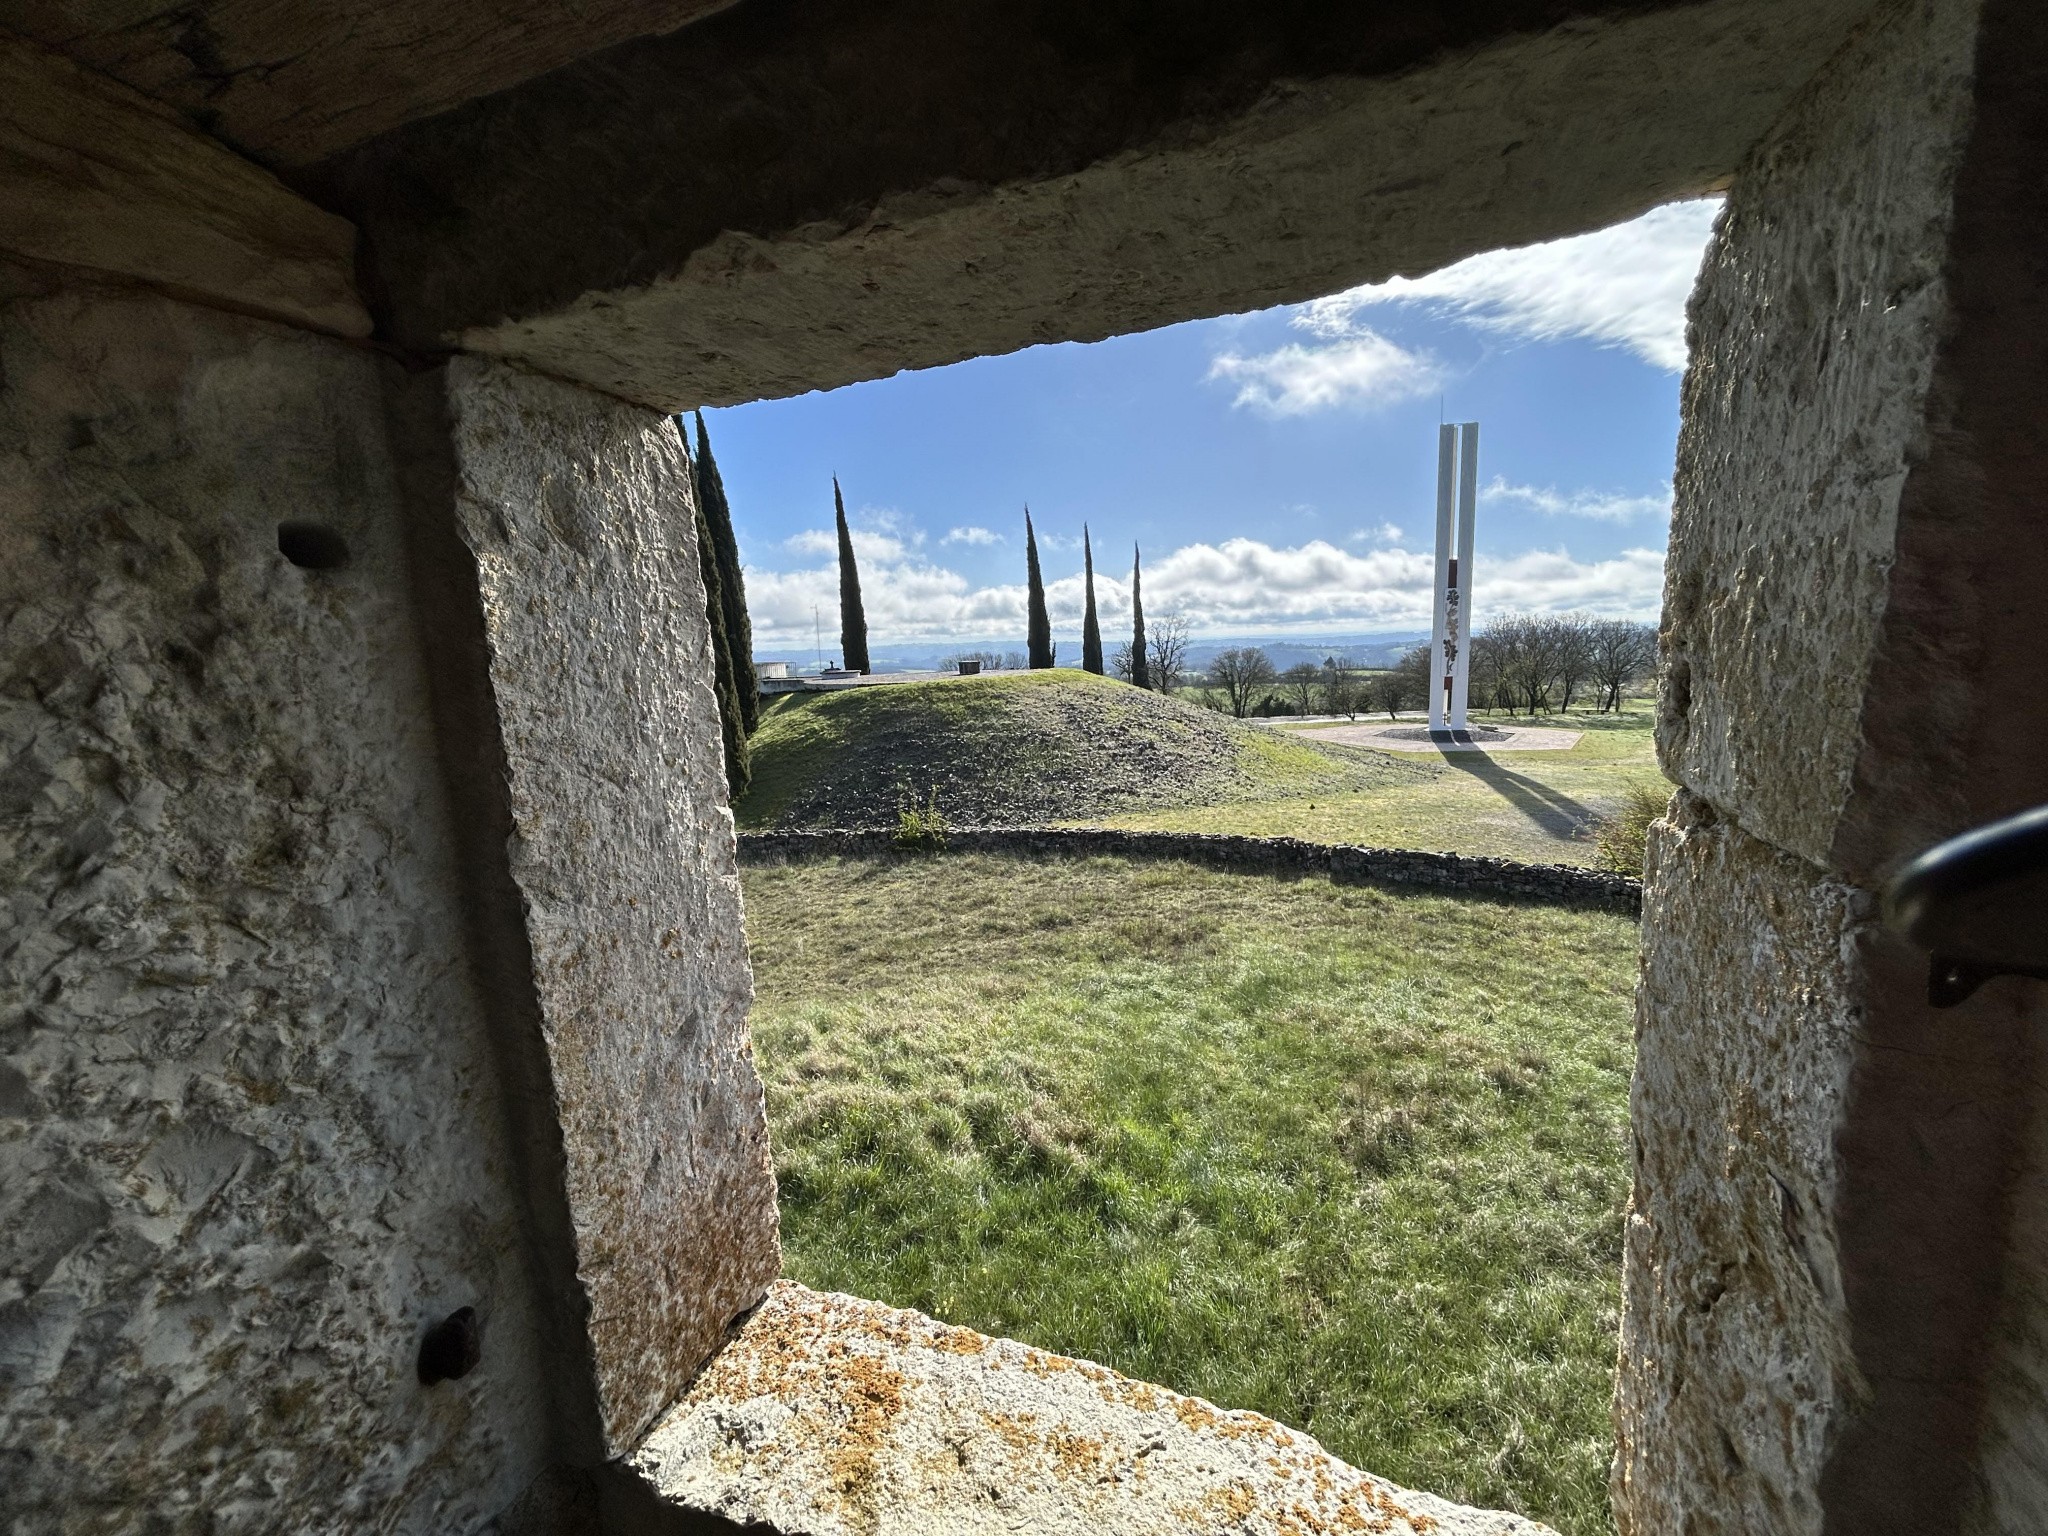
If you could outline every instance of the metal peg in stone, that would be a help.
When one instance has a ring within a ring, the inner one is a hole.
[[[428,1330],[421,1343],[417,1367],[420,1383],[429,1386],[445,1380],[458,1380],[474,1369],[481,1360],[481,1341],[475,1308],[465,1305]]]

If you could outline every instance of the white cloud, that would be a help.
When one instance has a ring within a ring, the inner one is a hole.
[[[1207,377],[1237,382],[1239,387],[1233,403],[1270,416],[1292,416],[1340,406],[1367,408],[1434,392],[1443,383],[1443,370],[1429,354],[1410,351],[1365,327],[1355,327],[1332,345],[1316,348],[1295,343],[1252,357],[1229,351],[1214,358]]]
[[[1373,528],[1357,530],[1349,536],[1348,542],[1360,544],[1368,543],[1397,544],[1401,541],[1403,534],[1399,526],[1389,522],[1384,522]]]
[[[921,539],[906,540],[892,534],[862,527],[849,527],[857,559],[860,563],[900,561],[906,557],[915,543],[922,543]],[[793,553],[830,555],[836,558],[838,546],[835,530],[811,528],[792,535],[783,541],[784,547]]]
[[[963,544],[981,546],[989,546],[1005,542],[1004,537],[983,526],[955,526],[941,539],[942,544]]]
[[[1433,561],[1429,554],[1398,547],[1398,536],[1379,548],[1356,554],[1317,539],[1286,549],[1245,538],[1187,545],[1148,562],[1145,577],[1148,613],[1182,612],[1199,633],[1263,633],[1334,628],[1390,629],[1426,626]],[[862,587],[871,634],[877,642],[984,639],[1024,631],[1025,595],[1022,585],[974,587],[958,573],[915,555],[862,561]],[[1661,593],[1663,553],[1643,547],[1602,561],[1580,562],[1561,549],[1493,559],[1481,552],[1475,573],[1478,611],[1578,611],[1646,618],[1656,615]],[[837,632],[837,566],[827,563],[811,570],[747,573],[748,600],[757,640],[766,645],[808,645],[816,609],[829,635]],[[1083,579],[1076,573],[1047,582],[1048,607],[1059,634],[1078,630],[1083,608]],[[1128,583],[1098,570],[1095,591],[1106,632],[1122,626],[1129,614]]]
[[[1585,612],[1597,615],[1654,620],[1660,609],[1665,556],[1661,549],[1635,548],[1605,560],[1583,563],[1572,560],[1564,550],[1534,551],[1491,563],[1482,556],[1475,560],[1474,582],[1479,611],[1484,615],[1501,611]]]
[[[1669,204],[1607,229],[1535,245],[1480,254],[1419,278],[1399,278],[1354,289],[1306,305],[1292,318],[1295,325],[1334,342],[1372,333],[1359,321],[1362,311],[1386,304],[1413,304],[1489,330],[1525,339],[1546,340],[1579,337],[1631,351],[1656,367],[1679,372],[1686,362],[1685,309],[1721,201],[1713,198]]]
[[[1668,521],[1672,508],[1672,492],[1668,485],[1657,495],[1635,496],[1582,489],[1566,494],[1553,488],[1511,485],[1498,475],[1479,492],[1482,503],[1517,503],[1548,516],[1579,517],[1620,523],[1646,516]]]

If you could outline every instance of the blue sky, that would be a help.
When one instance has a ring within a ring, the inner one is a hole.
[[[1143,544],[1147,614],[1184,613],[1198,636],[1326,634],[1425,627],[1433,534],[1435,428],[1440,416],[1483,423],[1475,597],[1479,612],[1577,610],[1650,619],[1658,608],[1684,347],[1684,306],[1718,203],[1674,204],[1603,232],[1473,258],[1420,279],[1399,279],[1298,306],[1184,324],[1093,344],[1045,346],[825,392],[706,413],[741,544],[758,650],[809,650],[813,604],[836,632],[831,476],[838,474],[854,529],[874,641],[1022,643],[1024,505],[1038,530],[1056,636],[1079,633],[1082,523],[1093,531],[1105,631],[1125,616],[1131,544]]]

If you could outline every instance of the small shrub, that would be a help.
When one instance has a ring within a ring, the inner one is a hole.
[[[1668,801],[1668,791],[1645,785],[1628,788],[1618,811],[1596,823],[1591,832],[1597,867],[1615,873],[1637,877],[1643,873],[1648,829],[1665,811]]]
[[[905,794],[898,794],[898,822],[891,841],[897,848],[911,851],[930,852],[941,851],[946,847],[949,827],[943,812],[938,808],[936,786],[933,786],[923,806]]]

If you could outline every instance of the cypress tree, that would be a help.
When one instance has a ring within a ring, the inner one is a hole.
[[[1028,666],[1033,669],[1053,668],[1054,659],[1040,563],[1028,506],[1025,511],[1027,530],[1027,584],[1028,588],[1027,629]]]
[[[1140,552],[1135,544],[1132,585],[1133,627],[1131,682],[1136,686],[1147,689],[1151,687],[1150,669],[1147,654],[1147,640],[1142,607],[1140,561]]]
[[[1092,550],[1088,529],[1084,522],[1084,575],[1085,603],[1082,642],[1082,670],[1102,676],[1105,670],[1093,583]]]
[[[839,556],[842,667],[863,674],[870,672],[867,631],[858,572],[840,488],[835,476],[833,480]]]
[[[718,703],[730,800],[736,801],[746,790],[751,777],[750,750],[734,679],[731,650],[724,624],[720,575],[709,525],[700,503],[694,511],[701,574],[705,591],[711,656],[713,663],[713,687]]]
[[[743,725],[749,737],[759,724],[759,687],[752,656],[751,630],[738,551],[729,506],[700,410],[696,415],[697,449],[695,465],[698,502],[711,533],[720,580],[725,633]]]

